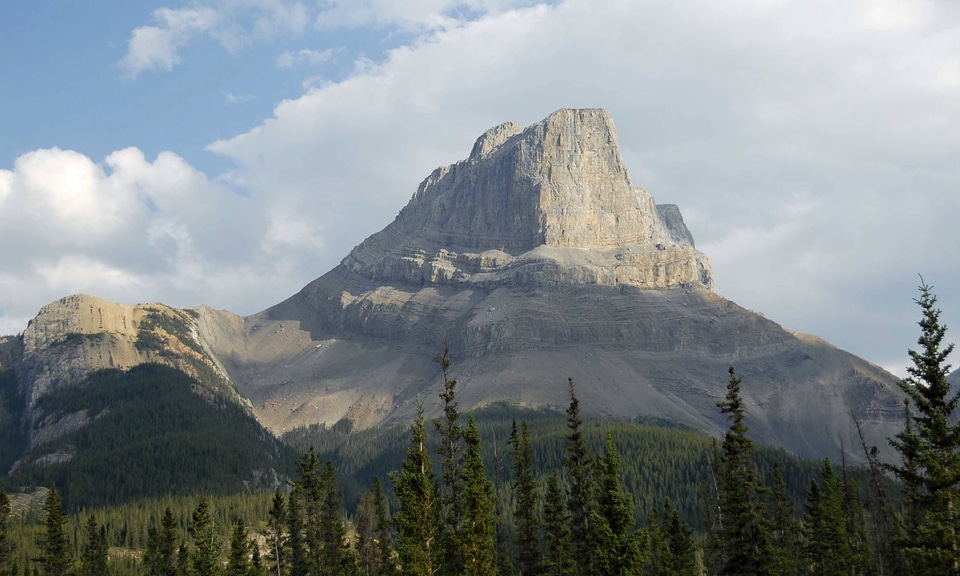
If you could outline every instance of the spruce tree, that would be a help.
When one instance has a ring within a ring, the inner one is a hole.
[[[274,495],[267,523],[268,534],[267,541],[269,549],[268,554],[268,560],[270,564],[270,573],[279,576],[283,576],[285,567],[284,556],[283,552],[286,542],[284,535],[284,527],[286,523],[286,505],[282,492],[277,488]]]
[[[576,395],[573,381],[570,377],[568,381],[570,400],[570,404],[566,412],[568,433],[567,438],[567,450],[562,462],[569,478],[568,507],[570,519],[570,528],[577,576],[586,576],[593,573],[592,540],[592,528],[591,523],[593,507],[590,471],[591,461],[582,430],[583,420],[580,414],[579,401]]]
[[[823,460],[821,467],[821,483],[812,482],[808,495],[804,525],[807,571],[820,576],[838,576],[850,574],[854,567],[850,552],[846,518],[844,513],[842,485],[829,461]]]
[[[397,550],[402,576],[436,576],[440,565],[440,552],[437,539],[440,516],[436,490],[427,448],[422,404],[418,404],[418,415],[411,427],[411,445],[398,473],[391,474],[395,494],[400,506],[394,518],[397,531]]]
[[[744,406],[740,393],[740,381],[731,365],[725,398],[717,404],[722,414],[726,415],[731,423],[723,439],[720,456],[714,475],[717,486],[717,507],[718,517],[710,523],[717,533],[710,541],[721,549],[708,555],[718,560],[719,565],[714,568],[721,575],[750,576],[772,574],[774,561],[770,540],[770,529],[760,497],[759,479],[753,460],[753,444],[747,435]]]
[[[234,524],[226,568],[226,576],[247,576],[250,569],[249,557],[250,553],[250,546],[248,540],[247,528],[242,517],[238,517]]]
[[[64,576],[69,573],[72,560],[65,529],[66,521],[62,508],[61,501],[56,486],[52,485],[49,491],[43,507],[45,531],[40,541],[40,563],[44,576]]]
[[[191,560],[189,550],[186,541],[182,541],[178,549],[177,555],[176,574],[179,576],[191,576]]]
[[[902,547],[912,575],[960,576],[960,460],[960,424],[956,416],[960,392],[951,394],[947,377],[951,368],[945,362],[955,346],[944,343],[947,327],[940,322],[941,311],[936,306],[937,299],[921,277],[920,298],[915,300],[921,309],[919,351],[908,350],[913,366],[906,368],[909,376],[899,383],[916,414],[907,413],[907,422],[903,431],[889,442],[900,453],[902,464],[888,467],[904,485],[906,498],[905,531]]]
[[[362,494],[358,508],[358,518],[356,528],[358,565],[360,572],[363,576],[382,576],[393,573],[391,555],[392,549],[389,528],[389,517],[387,501],[382,489],[380,478],[375,476],[371,490]]]
[[[652,510],[649,525],[649,535],[650,551],[644,576],[697,576],[699,572],[696,555],[696,547],[692,537],[692,532],[688,525],[680,519],[679,515],[671,500],[666,499],[662,513]]]
[[[540,531],[540,521],[538,515],[538,494],[536,482],[533,474],[528,425],[524,420],[518,433],[516,422],[514,422],[510,441],[513,450],[515,474],[514,479],[514,491],[517,502],[514,516],[517,533],[516,550],[517,568],[521,576],[537,576],[542,570],[541,546],[539,537]]]
[[[106,576],[108,572],[108,550],[105,527],[98,524],[95,517],[91,514],[88,518],[85,533],[85,542],[81,556],[79,576]]]
[[[346,531],[343,520],[342,503],[339,492],[335,469],[331,461],[326,461],[321,478],[321,484],[324,488],[324,493],[320,508],[320,528],[321,554],[318,574],[325,576],[356,576],[356,562],[346,538]]]
[[[573,555],[568,508],[562,482],[555,472],[548,477],[544,504],[543,525],[545,546],[544,567],[544,576],[570,576],[576,572],[576,563]]]
[[[623,490],[620,475],[620,462],[612,434],[607,432],[607,447],[603,458],[597,461],[597,479],[598,501],[591,521],[592,529],[593,557],[596,564],[596,572],[603,576],[629,576],[639,573],[647,554],[645,533],[634,530],[633,506],[630,498]]]
[[[474,420],[471,416],[464,434],[465,446],[464,461],[461,475],[463,506],[463,523],[460,540],[463,563],[462,574],[466,576],[494,576],[496,572],[494,565],[494,527],[493,504],[493,485],[486,476],[481,455],[481,439]]]
[[[217,576],[222,573],[222,568],[217,531],[206,497],[201,494],[196,508],[191,516],[190,531],[194,546],[194,551],[191,558],[194,573],[198,576]]]
[[[289,576],[307,576],[309,572],[309,565],[304,538],[303,499],[303,489],[295,484],[293,489],[288,497],[286,515],[287,529],[286,548]]]
[[[439,395],[443,403],[444,418],[435,422],[435,426],[440,435],[440,442],[436,452],[442,457],[442,484],[440,494],[440,503],[443,523],[441,534],[443,553],[443,566],[442,573],[446,576],[457,576],[462,572],[464,560],[461,538],[463,519],[463,502],[461,496],[463,489],[462,479],[463,455],[463,430],[459,424],[459,410],[455,395],[457,380],[450,378],[449,372],[451,361],[449,354],[449,347],[445,346],[442,355],[436,358],[436,362],[440,365],[444,381],[444,390]]]
[[[143,561],[147,576],[176,576],[177,572],[176,566],[177,538],[177,524],[170,509],[166,507],[159,528],[151,527],[148,532],[147,545]]]
[[[379,553],[379,576],[391,575],[396,571],[393,559],[393,545],[390,528],[390,518],[388,502],[378,475],[374,476],[372,488],[373,501],[375,508],[375,517],[376,525],[374,532]]]
[[[259,545],[255,543],[251,543],[252,551],[251,556],[250,567],[247,576],[266,576],[266,569],[261,554]]]
[[[799,576],[801,565],[802,553],[800,535],[801,527],[795,516],[795,504],[792,498],[788,495],[786,483],[781,466],[777,462],[772,473],[772,480],[773,486],[771,507],[772,521],[771,541],[774,553],[774,573],[778,576]]]

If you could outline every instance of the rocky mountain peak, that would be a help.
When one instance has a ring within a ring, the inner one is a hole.
[[[468,159],[437,169],[422,182],[408,204],[392,224],[357,247],[342,263],[350,270],[380,280],[452,284],[518,282],[556,282],[663,288],[696,285],[714,289],[713,275],[707,258],[694,249],[692,238],[676,207],[660,211],[649,193],[633,185],[624,166],[612,117],[602,109],[561,109],[526,129],[514,122],[502,123],[479,136]]]

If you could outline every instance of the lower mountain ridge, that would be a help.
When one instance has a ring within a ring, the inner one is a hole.
[[[482,134],[467,159],[433,172],[393,222],[360,244],[338,266],[283,302],[247,318],[204,306],[182,311],[159,304],[125,306],[78,294],[46,306],[21,336],[0,340],[0,369],[16,372],[15,402],[22,402],[21,433],[27,455],[49,442],[64,440],[98,422],[91,414],[54,418],[43,400],[71,388],[83,388],[100,369],[127,370],[149,362],[180,370],[193,378],[192,391],[210,405],[229,403],[277,435],[301,426],[351,420],[355,430],[408,423],[421,400],[429,418],[440,413],[441,376],[433,359],[448,345],[462,411],[503,402],[521,408],[564,409],[568,400],[567,378],[573,378],[585,413],[619,419],[669,421],[714,435],[727,427],[715,404],[724,395],[728,366],[736,366],[753,438],[807,457],[862,460],[854,418],[861,424],[868,444],[881,447],[902,427],[902,397],[893,375],[814,336],[793,332],[720,296],[707,256],[698,251],[676,205],[657,205],[647,191],[633,185],[622,162],[615,127],[606,111],[561,109],[529,128],[507,122]]]

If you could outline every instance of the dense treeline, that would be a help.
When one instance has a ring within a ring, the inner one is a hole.
[[[179,370],[156,364],[143,364],[127,371],[103,370],[89,375],[81,385],[61,387],[38,399],[35,410],[45,415],[46,425],[84,418],[87,424],[71,431],[68,423],[64,434],[38,445],[3,481],[4,486],[61,486],[63,502],[70,510],[171,494],[232,493],[255,487],[274,486],[291,473],[297,453],[271,436],[252,416],[235,403],[209,396],[205,398],[195,392],[196,381]]]

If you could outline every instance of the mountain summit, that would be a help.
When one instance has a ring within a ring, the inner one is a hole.
[[[647,191],[633,186],[621,159],[616,132],[611,117],[602,109],[576,110],[562,109],[526,129],[511,121],[488,130],[476,142],[468,159],[436,170],[421,185],[393,223],[355,248],[342,264],[349,271],[372,279],[461,286],[561,282],[592,285],[661,288],[697,285],[714,290],[713,273],[705,256],[695,250],[691,236],[675,206],[657,206]]]
[[[33,406],[38,397],[94,368],[155,359],[208,375],[241,394],[260,423],[278,433],[309,423],[333,424],[346,417],[358,428],[409,423],[420,400],[429,416],[439,414],[441,378],[433,358],[449,344],[463,411],[497,402],[556,409],[567,406],[567,377],[574,378],[584,412],[619,418],[665,421],[716,434],[728,427],[715,403],[724,396],[728,366],[736,366],[753,438],[806,456],[859,459],[851,414],[860,421],[869,443],[881,445],[902,427],[900,395],[895,376],[818,338],[793,332],[718,295],[709,261],[697,249],[676,205],[656,205],[649,193],[633,185],[622,162],[614,124],[605,110],[563,110],[527,128],[506,122],[482,134],[466,159],[431,173],[392,223],[360,244],[337,266],[282,303],[246,318],[205,307],[180,312],[157,305],[105,312],[109,305],[86,298],[62,299],[55,312],[39,315],[27,333],[44,335],[5,355],[15,359],[21,386]],[[72,316],[88,318],[83,331],[73,328]],[[223,385],[202,389],[226,399]],[[44,428],[43,413],[28,420]],[[105,320],[120,317],[123,331]]]

